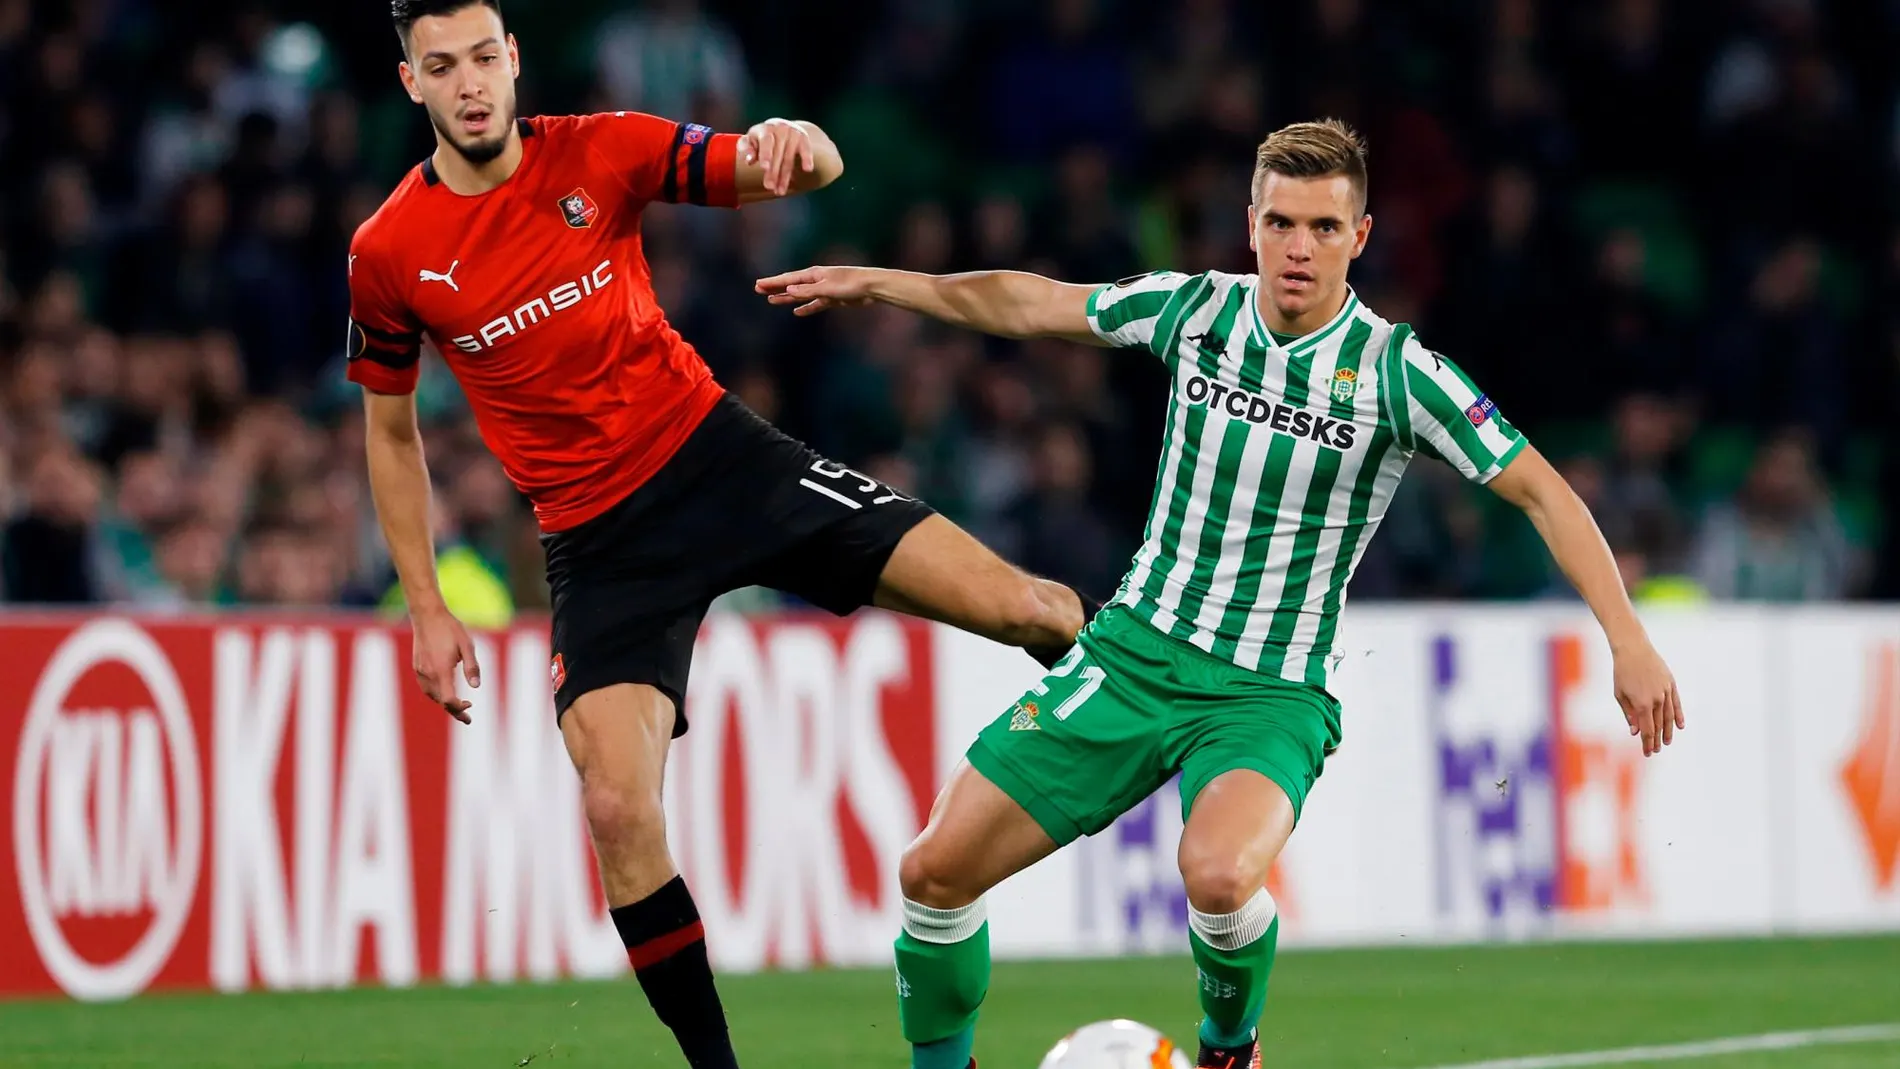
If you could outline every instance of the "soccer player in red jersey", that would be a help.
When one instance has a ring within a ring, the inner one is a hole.
[[[822,188],[843,171],[837,147],[813,124],[770,119],[740,136],[637,112],[523,119],[516,115],[517,44],[502,22],[499,0],[392,0],[404,55],[399,77],[435,127],[436,147],[357,231],[349,254],[349,378],[365,389],[368,465],[376,509],[409,606],[420,686],[458,720],[469,720],[455,677],[480,685],[470,638],[445,607],[434,569],[430,489],[413,397],[425,336],[461,383],[486,444],[533,505],[542,533],[553,605],[551,678],[557,723],[577,771],[608,904],[643,990],[695,1069],[736,1066],[693,899],[668,855],[661,781],[670,740],[686,731],[684,700],[693,641],[712,599],[747,584],[778,587],[841,615],[872,604],[949,623],[1025,649],[1047,666],[1067,652],[1096,603],[1012,567],[926,505],[814,453],[729,397],[657,307],[640,241],[641,210],[655,200],[732,207]]]

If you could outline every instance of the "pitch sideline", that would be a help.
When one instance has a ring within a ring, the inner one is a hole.
[[[1646,1046],[1552,1055],[1517,1057],[1429,1067],[1433,1069],[1583,1069],[1589,1067],[1698,1059],[1726,1054],[1785,1050],[1900,1040],[1900,1022],[1850,1027],[1765,1033],[1667,1045]]]

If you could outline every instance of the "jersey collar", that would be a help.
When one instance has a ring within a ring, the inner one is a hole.
[[[1348,282],[1346,299],[1341,309],[1326,325],[1299,338],[1282,347],[1274,338],[1271,331],[1264,325],[1259,305],[1263,281],[1255,275],[1254,291],[1248,302],[1252,323],[1252,337],[1255,344],[1269,350],[1279,348],[1291,355],[1310,353],[1322,342],[1337,331],[1341,325],[1351,320],[1359,304],[1355,289]]]
[[[425,157],[421,164],[421,169],[426,185],[431,186],[439,185],[441,180],[433,162],[433,154]],[[519,116],[515,124],[520,135],[524,140],[535,136],[533,127],[527,118]]]

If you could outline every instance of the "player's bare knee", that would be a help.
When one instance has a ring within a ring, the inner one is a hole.
[[[1213,853],[1201,854],[1183,854],[1181,869],[1190,905],[1202,913],[1220,915],[1238,912],[1264,886],[1264,877],[1255,873],[1238,857]]]
[[[608,781],[584,781],[582,792],[583,810],[592,836],[603,852],[630,853],[636,854],[665,849],[665,818],[660,798],[650,789]]]
[[[935,909],[958,909],[970,904],[980,897],[983,889],[969,887],[945,849],[938,848],[926,835],[913,842],[903,855],[899,865],[900,886],[905,899]]]

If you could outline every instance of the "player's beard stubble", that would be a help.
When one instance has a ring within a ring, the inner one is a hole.
[[[464,140],[457,137],[454,119],[446,117],[431,108],[426,109],[432,124],[445,142],[470,163],[477,166],[483,165],[499,157],[507,147],[509,133],[515,122],[513,101],[503,107],[497,107],[491,110],[492,119],[490,132],[484,137]]]

